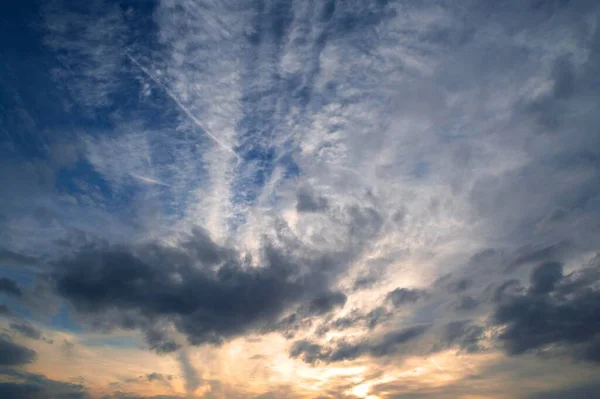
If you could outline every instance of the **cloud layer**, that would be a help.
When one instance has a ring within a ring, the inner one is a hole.
[[[161,0],[143,2],[52,0],[7,8],[0,27],[0,238],[0,395],[18,398],[269,398],[520,397],[524,398],[586,396],[593,390],[600,356],[600,142],[599,127],[600,10],[596,1],[413,1]]]

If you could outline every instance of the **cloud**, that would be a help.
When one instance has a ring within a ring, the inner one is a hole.
[[[42,332],[31,324],[27,322],[21,322],[17,323],[11,323],[10,328],[15,331],[16,331],[25,337],[36,340],[41,340],[43,337]]]
[[[0,304],[0,316],[8,316],[12,315],[12,312],[8,306],[4,304]]]
[[[416,289],[402,288],[397,288],[387,294],[386,299],[392,303],[395,307],[399,307],[416,302],[425,295],[424,291]]]
[[[183,396],[165,395],[161,395],[143,396],[137,395],[139,394],[131,393],[118,392],[112,394],[108,396],[103,396],[102,399],[183,399]]]
[[[197,353],[234,363],[235,371],[210,370],[210,374],[235,375],[249,385],[264,373],[270,385],[297,377],[287,397],[314,385],[333,398],[351,393],[355,383],[377,367],[381,380],[414,373],[424,385],[431,381],[396,361],[380,358],[418,354],[444,357],[455,350],[466,363],[499,356],[498,347],[511,357],[530,352],[596,364],[600,355],[596,266],[578,269],[600,249],[600,204],[598,81],[600,38],[597,1],[535,1],[471,2],[311,1],[163,1],[157,2],[87,2],[79,6],[56,0],[18,15],[35,15],[38,31],[18,30],[33,23],[16,18],[9,36],[23,38],[11,45],[0,71],[2,132],[0,178],[2,182],[0,231],[9,248],[0,250],[1,265],[25,266],[22,278],[0,280],[0,291],[8,297],[0,312],[56,314],[52,321],[108,333],[115,329],[139,330],[148,347],[166,364],[186,347],[190,366],[203,376]],[[238,351],[238,337],[276,332],[297,343],[278,338],[248,350],[266,356],[260,364],[284,364],[277,370],[245,369],[224,355]],[[457,397],[453,380],[468,372],[454,364],[437,376],[450,388],[408,393],[412,383],[396,382],[404,396]],[[316,371],[301,363],[341,362],[333,373]],[[23,336],[39,337],[34,326],[9,320]],[[359,363],[367,370],[351,377],[336,374]],[[476,381],[466,380],[474,395],[486,396]],[[538,385],[546,376],[535,375],[523,385]],[[24,51],[37,62],[16,61]],[[282,359],[289,344],[294,359]],[[83,348],[70,356],[72,360],[85,355]],[[188,386],[197,387],[191,370]],[[134,392],[112,396],[140,396]]]
[[[330,331],[343,331],[352,328],[361,328],[365,325],[370,330],[383,323],[391,319],[392,315],[385,307],[380,306],[373,309],[368,312],[364,313],[357,309],[354,309],[346,315],[344,316],[325,323],[318,327],[316,331],[317,335],[322,335]]]
[[[26,347],[14,342],[6,335],[2,334],[0,337],[0,365],[5,366],[18,366],[28,364],[34,362],[37,356],[36,352]]]
[[[307,188],[302,188],[297,191],[296,197],[296,210],[299,212],[317,212],[326,210],[328,206],[328,202],[325,198],[316,196],[312,191]]]
[[[178,359],[181,367],[182,376],[185,382],[185,389],[187,394],[189,398],[192,398],[194,393],[202,384],[202,380],[200,376],[193,366],[190,361],[187,353],[185,350],[181,350],[178,355]]]
[[[86,389],[83,385],[52,380],[42,375],[13,370],[4,369],[0,371],[4,381],[0,383],[0,396],[13,399],[82,399],[91,398]]]
[[[146,377],[148,381],[171,381],[173,377],[170,375],[165,375],[158,373],[155,372],[148,374]]]
[[[476,309],[479,305],[479,302],[471,296],[467,295],[463,295],[465,296],[461,296],[456,306],[456,310],[463,311],[468,311]]]
[[[569,387],[560,389],[550,390],[542,392],[529,395],[526,399],[558,399],[581,398],[592,398],[596,396],[599,388],[600,390],[600,384],[596,383],[589,383]]]
[[[474,324],[468,321],[455,321],[445,325],[443,329],[443,333],[441,338],[442,346],[457,346],[461,352],[472,353],[478,352],[482,350],[481,342],[486,329],[482,326]]]
[[[16,297],[20,297],[24,294],[22,290],[17,283],[17,282],[11,279],[5,277],[1,277],[3,278],[0,278],[0,292],[2,292]]]
[[[180,349],[181,345],[177,343],[169,337],[169,333],[154,326],[145,330],[145,337],[146,341],[150,348],[160,354],[172,353]]]
[[[563,268],[562,264],[555,262],[547,262],[536,266],[531,275],[531,289],[532,294],[546,294],[554,290],[556,285],[563,277]]]
[[[122,52],[127,29],[123,12],[117,5],[111,5],[98,1],[93,1],[80,8],[69,7],[65,2],[59,0],[48,2],[43,10],[45,38],[44,42],[56,55],[60,62],[60,67],[55,67],[52,72],[56,82],[64,86],[78,106],[84,106],[87,112],[95,112],[100,108],[111,106],[113,100],[112,96],[120,85],[119,74],[124,57]]]
[[[347,300],[347,296],[342,292],[336,291],[338,292],[331,291],[317,297],[311,300],[306,307],[305,312],[310,315],[321,315],[330,312],[336,308],[339,308],[344,306]]]
[[[497,337],[509,355],[517,355],[530,351],[558,348],[568,349],[566,354],[577,359],[598,362],[598,342],[600,338],[600,326],[595,316],[600,310],[600,295],[597,284],[599,280],[597,259],[590,266],[563,277],[562,266],[557,263],[542,263],[533,270],[530,277],[530,290],[504,296],[494,312],[494,324],[504,327]]]
[[[148,244],[137,247],[115,246],[100,246],[84,248],[72,256],[55,263],[54,280],[57,292],[75,306],[79,313],[106,327],[139,328],[145,330],[149,345],[160,353],[177,350],[177,345],[169,342],[157,326],[162,322],[172,322],[176,329],[187,336],[191,344],[218,343],[274,322],[286,310],[296,304],[308,314],[322,314],[344,304],[347,297],[342,293],[329,290],[328,284],[343,258],[336,259],[334,254],[301,259],[292,253],[267,245],[263,253],[265,263],[257,267],[243,263],[235,253],[212,242],[204,232],[198,230],[178,248],[165,247],[157,244]],[[299,265],[303,262],[311,267],[304,272]]]
[[[16,322],[9,325],[10,329],[18,333],[23,337],[35,340],[43,341],[50,344],[53,344],[53,340],[43,335],[42,331],[30,323],[26,321],[22,321],[20,322]]]
[[[300,358],[307,363],[314,364],[318,362],[328,363],[348,360],[352,360],[364,355],[369,355],[375,357],[391,356],[397,352],[400,345],[404,344],[424,334],[427,330],[429,326],[421,325],[389,332],[377,339],[366,340],[353,343],[344,341],[340,341],[329,346],[325,346],[306,340],[296,341],[290,349],[290,356],[294,358]]]
[[[34,257],[6,249],[0,249],[0,263],[4,264],[20,266],[26,266],[35,264],[38,260]]]

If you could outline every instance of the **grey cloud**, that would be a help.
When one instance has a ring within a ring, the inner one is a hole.
[[[396,289],[388,293],[386,299],[392,303],[396,307],[400,307],[408,304],[417,302],[421,298],[425,295],[425,291],[417,289],[401,288],[396,288]]]
[[[292,339],[300,330],[308,328],[312,325],[312,318],[310,314],[305,314],[293,313],[282,318],[273,324],[268,325],[263,331],[266,332],[270,332],[277,331],[283,334],[286,339]]]
[[[456,309],[460,311],[468,311],[476,309],[479,305],[479,303],[476,299],[471,296],[467,295],[462,295],[464,296],[461,296],[456,306]]]
[[[362,208],[357,206],[352,206],[347,209],[349,219],[347,225],[349,229],[349,233],[351,237],[364,240],[369,237],[374,237],[379,233],[383,224],[383,219],[380,213],[375,209],[371,207],[366,207]]]
[[[562,264],[555,262],[546,262],[537,266],[533,271],[531,275],[531,287],[530,289],[533,294],[545,294],[554,290],[556,285],[563,277],[563,269]]]
[[[4,304],[0,304],[0,316],[8,316],[12,315],[12,312],[8,306]]]
[[[318,212],[326,210],[328,207],[328,202],[326,198],[320,197],[315,195],[311,190],[305,188],[297,190],[296,199],[297,200],[296,207],[297,212]]]
[[[31,256],[16,252],[6,249],[0,249],[0,264],[6,264],[20,266],[25,266],[34,264],[38,261],[37,258]]]
[[[564,258],[573,248],[572,242],[562,241],[561,242],[540,248],[533,248],[530,246],[520,248],[517,252],[517,258],[508,265],[508,270],[512,270],[519,266]]]
[[[75,351],[75,344],[65,339],[60,345],[60,349],[65,356],[69,358],[70,357],[72,357]]]
[[[170,381],[174,378],[170,375],[166,375],[159,373],[154,372],[147,375],[146,376],[147,380],[150,381]]]
[[[347,296],[343,292],[337,291],[331,291],[317,297],[311,300],[306,308],[306,313],[313,315],[321,315],[330,312],[334,309],[339,307],[340,308],[344,306],[347,300]]]
[[[378,277],[374,275],[367,275],[365,276],[361,276],[356,279],[353,287],[355,291],[356,290],[366,289],[371,287],[378,281]]]
[[[12,341],[7,335],[0,335],[0,366],[18,366],[31,363],[35,360],[37,356],[36,352],[26,347]]]
[[[185,350],[181,350],[178,355],[178,360],[180,365],[185,388],[187,395],[191,397],[196,390],[202,383],[202,379],[190,361],[187,353]]]
[[[587,399],[595,399],[600,391],[600,383],[593,382],[590,383],[563,388],[559,388],[554,390],[541,392],[529,395],[526,399],[570,399],[574,398]]]
[[[369,329],[373,329],[377,326],[385,322],[390,319],[392,315],[385,307],[379,306],[366,313],[364,313],[356,309],[352,311],[347,315],[322,324],[317,330],[317,335],[323,335],[331,330],[342,331],[354,327],[365,326]]]
[[[154,327],[147,328],[145,332],[145,338],[150,348],[160,354],[172,353],[180,349],[182,346],[172,340],[167,332],[153,326]]]
[[[17,283],[17,282],[11,279],[5,277],[1,277],[0,280],[0,293],[5,293],[16,297],[20,297],[23,295],[23,291]]]
[[[4,382],[0,382],[0,397],[14,399],[82,399],[91,398],[84,385],[52,380],[42,375],[7,369],[4,369],[0,371],[0,376],[4,377]]]
[[[11,323],[10,328],[15,331],[16,331],[25,337],[36,340],[42,340],[43,338],[42,332],[31,324],[27,322],[21,322],[17,323]]]
[[[457,346],[460,351],[471,353],[482,351],[481,342],[485,329],[483,326],[476,325],[468,321],[456,321],[448,323],[444,326],[441,338],[442,347]]]
[[[293,338],[300,330],[305,329],[311,326],[314,318],[318,318],[327,314],[338,308],[343,308],[347,300],[347,296],[342,291],[330,291],[319,295],[299,307],[297,311],[284,317],[273,323],[269,323],[263,330],[264,332],[277,331],[281,332],[287,339]]]
[[[557,263],[544,263],[535,268],[530,276],[531,286],[529,290],[503,296],[494,313],[493,324],[504,327],[498,338],[508,354],[517,355],[530,351],[547,349],[552,347],[558,351],[562,348],[567,349],[569,355],[578,359],[596,362],[600,361],[600,356],[596,357],[600,332],[600,292],[597,284],[600,280],[597,272],[598,266],[593,264],[590,268],[562,277],[562,267]]]
[[[159,384],[165,387],[172,389],[171,381],[174,379],[172,375],[163,374],[155,372],[144,375],[133,378],[126,379],[121,382],[114,382],[109,385],[117,389],[122,388],[125,384],[129,384],[146,385],[149,383],[154,383]]]
[[[293,358],[300,358],[307,363],[313,364],[322,359],[326,356],[323,346],[308,340],[301,340],[295,342],[292,347],[289,354]]]
[[[375,357],[382,357],[392,355],[398,352],[400,346],[420,336],[426,332],[429,326],[423,325],[419,325],[395,331],[390,332],[379,338],[375,339],[367,339],[352,343],[343,341],[334,342],[331,346],[326,346],[307,340],[296,341],[290,351],[290,356],[294,358],[299,358],[308,363],[313,364],[320,362],[326,363],[337,362],[347,360],[352,360],[364,355],[369,355]]]
[[[161,395],[143,396],[133,393],[120,392],[116,392],[107,396],[103,396],[102,399],[184,399],[184,396],[174,395]]]
[[[464,278],[457,281],[450,283],[448,289],[452,292],[456,292],[458,293],[466,291],[473,283],[472,279]]]
[[[259,267],[250,266],[239,260],[236,254],[215,244],[201,232],[197,231],[181,248],[168,248],[153,244],[140,247],[110,246],[98,246],[86,247],[69,258],[56,262],[53,276],[57,292],[72,303],[80,314],[102,325],[144,329],[150,346],[161,353],[178,349],[157,326],[165,322],[173,323],[176,329],[186,335],[191,344],[220,343],[225,339],[274,324],[279,316],[287,309],[299,306],[306,315],[319,315],[343,305],[346,299],[345,293],[329,290],[329,283],[344,263],[348,254],[318,254],[300,258],[287,250],[266,246],[263,252],[265,264]],[[307,270],[299,266],[303,264],[311,267]]]
[[[409,327],[404,329],[391,332],[384,335],[383,340],[374,344],[369,347],[369,352],[375,356],[385,356],[394,353],[397,349],[397,345],[403,344],[416,338],[424,334],[428,330],[429,326],[427,325],[416,325],[418,326]]]

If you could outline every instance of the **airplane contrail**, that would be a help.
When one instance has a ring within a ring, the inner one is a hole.
[[[205,127],[199,119],[194,116],[191,112],[177,97],[167,86],[162,83],[156,78],[142,65],[132,56],[128,53],[124,54],[149,78],[156,84],[162,88],[165,92],[179,107],[191,120],[211,138],[217,143],[224,149],[232,153],[239,161],[241,160],[237,153],[233,149],[223,142],[213,134],[209,129]]]

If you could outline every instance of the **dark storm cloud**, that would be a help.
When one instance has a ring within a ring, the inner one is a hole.
[[[532,294],[545,294],[553,291],[556,285],[563,277],[563,269],[562,264],[555,262],[546,262],[537,266],[533,271],[531,275],[531,287],[530,289]]]
[[[80,399],[91,398],[83,385],[51,380],[42,375],[29,373],[16,370],[6,369],[0,370],[0,375],[5,382],[0,382],[0,397],[14,399]]]
[[[396,307],[400,307],[404,305],[417,302],[421,298],[425,295],[425,291],[420,290],[416,289],[400,288],[396,288],[396,289],[388,293],[386,298]]]
[[[36,359],[37,355],[35,351],[14,342],[7,335],[3,334],[0,337],[0,366],[17,366],[32,363]]]
[[[160,327],[166,322],[172,322],[180,332],[186,335],[191,344],[219,343],[228,338],[275,324],[279,316],[287,309],[297,307],[303,316],[321,315],[345,304],[346,295],[338,291],[331,291],[328,287],[332,278],[345,263],[348,255],[333,253],[306,256],[293,252],[294,248],[279,249],[267,244],[263,251],[264,264],[256,268],[239,259],[237,254],[212,242],[204,232],[196,231],[194,235],[179,248],[169,248],[154,244],[138,247],[112,246],[96,246],[86,247],[69,258],[55,263],[54,279],[57,292],[73,304],[80,315],[90,318],[101,327],[139,328],[144,330],[149,344],[157,352],[171,352],[179,348]]]
[[[8,306],[4,304],[0,304],[0,316],[8,316],[12,315],[12,312]]]
[[[328,363],[346,360],[352,360],[364,355],[369,355],[375,357],[382,357],[394,354],[398,351],[400,346],[424,334],[427,330],[429,326],[421,325],[390,332],[377,339],[367,339],[353,343],[342,341],[335,342],[329,346],[320,345],[309,340],[301,340],[295,342],[290,351],[290,356],[294,358],[299,358],[308,363],[313,364],[319,362]]]
[[[17,283],[17,282],[11,279],[5,277],[1,277],[0,280],[0,293],[4,293],[17,297],[21,297],[23,294],[22,290]]]
[[[600,298],[598,264],[566,276],[562,276],[562,267],[559,263],[547,262],[537,266],[531,273],[529,290],[523,290],[503,295],[499,298],[500,302],[493,315],[493,324],[504,327],[498,338],[508,354],[516,355],[531,351],[552,348],[560,352],[561,348],[574,358],[600,363]]]

